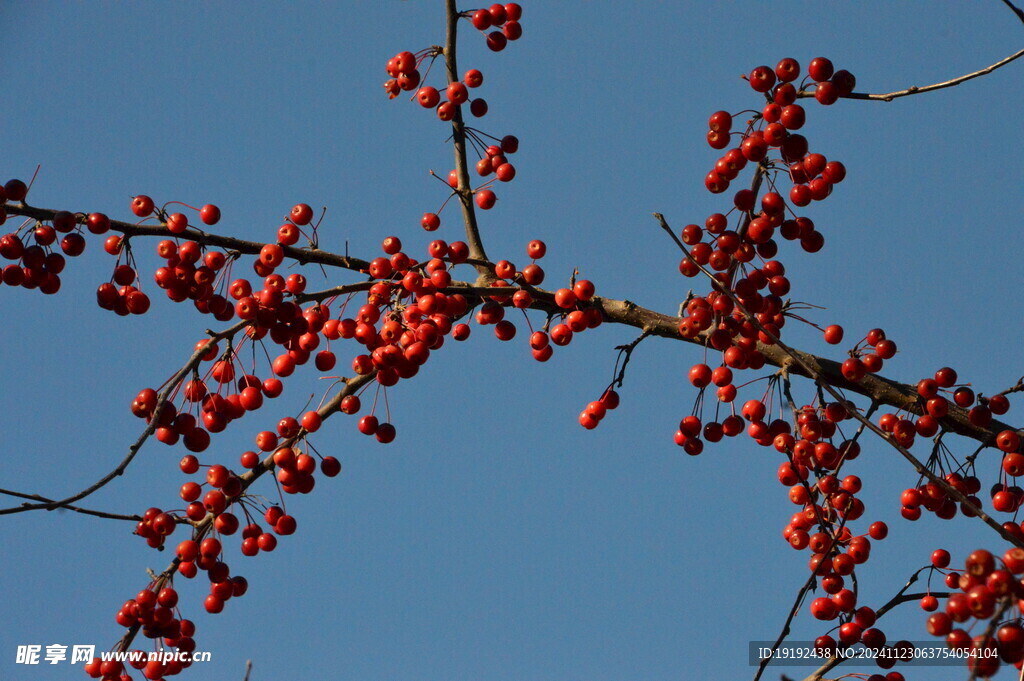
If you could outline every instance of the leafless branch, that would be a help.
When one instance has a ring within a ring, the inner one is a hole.
[[[625,376],[626,368],[631,358],[633,352],[640,343],[650,335],[649,331],[644,329],[638,337],[628,344],[618,346],[614,349],[619,350],[619,354],[616,363],[618,370],[615,378],[613,384],[622,388]]]
[[[68,510],[84,514],[107,519],[112,519],[133,521],[137,522],[142,520],[142,516],[136,515],[125,515],[93,510],[80,507],[69,504],[62,504],[58,502],[40,495],[23,493],[4,489],[0,489],[0,494],[43,502],[46,504],[61,504],[57,507],[61,510]]]
[[[945,81],[925,86],[912,86],[902,90],[881,94],[862,93],[854,92],[843,97],[847,99],[882,101],[888,102],[901,97],[919,94],[952,87],[992,72],[1010,63],[1024,55],[1024,48],[989,66],[974,72]],[[796,96],[800,97],[814,97],[814,91],[801,90]]]
[[[879,403],[920,415],[923,411],[915,386],[903,383],[875,374],[868,375],[855,384],[842,377],[840,362],[790,348],[791,355],[776,345],[759,344],[758,349],[765,357],[766,363],[778,367],[791,363],[790,373],[811,378],[808,367],[817,375],[825,377],[832,386],[873,399]],[[600,308],[606,321],[635,327],[652,335],[704,346],[706,339],[703,335],[690,339],[681,337],[678,329],[679,317],[650,310],[630,301],[595,296],[590,303]],[[1019,429],[995,418],[987,427],[974,425],[968,418],[966,410],[951,404],[948,415],[942,419],[944,427],[953,432],[984,444],[991,443],[1002,429]],[[287,257],[360,271],[368,269],[368,261],[321,251],[289,248],[285,249]],[[235,250],[248,254],[257,254],[264,244],[203,234],[190,230],[177,237]],[[460,292],[466,295],[512,295],[517,288],[478,287],[474,283],[453,281],[444,292]],[[162,227],[138,227],[125,222],[112,222],[112,228],[127,234],[167,237],[175,236]],[[560,309],[554,304],[554,292],[522,285],[534,298],[533,309],[552,311]],[[57,211],[9,203],[5,205],[9,213],[25,215],[41,220],[51,220]],[[295,298],[300,301],[328,298],[339,291],[361,290],[367,281]],[[471,259],[470,263],[493,272],[493,264],[488,261]],[[681,241],[668,229],[669,234],[682,247]]]
[[[1021,22],[1024,22],[1024,11],[1023,11],[1008,0],[1001,0],[1011,11],[1013,11]]]
[[[181,239],[195,242],[203,246],[212,246],[249,255],[258,255],[265,244],[211,233],[202,232],[192,228],[176,234],[169,231],[164,224],[152,225],[138,225],[120,221],[110,220],[111,230],[123,234],[127,237],[144,236]],[[292,246],[282,246],[285,257],[301,264],[313,263],[357,271],[366,271],[370,263],[366,261],[317,249],[299,248]],[[22,203],[7,203],[4,207],[9,215],[20,215],[42,221],[52,220],[57,211],[52,209],[39,208]],[[78,224],[85,224],[86,215],[80,214],[76,216]]]
[[[183,367],[173,375],[164,388],[158,395],[156,408],[143,432],[129,448],[128,453],[114,469],[95,483],[75,494],[62,500],[33,504],[25,503],[20,506],[0,509],[0,515],[36,510],[52,510],[63,507],[88,496],[103,487],[116,477],[122,475],[145,443],[158,427],[159,417],[170,396],[174,392],[178,385],[200,362],[204,354],[218,341],[232,336],[246,326],[249,322],[242,320],[227,329],[217,333],[210,332],[211,339],[195,350]]]
[[[466,133],[460,106],[455,106],[452,120],[454,156],[459,185],[456,191],[462,210],[470,257],[479,260],[487,260],[487,256],[482,242],[477,221],[470,180],[466,149]],[[457,33],[460,16],[455,0],[445,0],[446,14],[446,37],[444,52],[448,83],[459,82],[461,78],[458,70],[457,57]],[[487,283],[496,279],[493,270],[477,264],[478,279],[480,283]]]

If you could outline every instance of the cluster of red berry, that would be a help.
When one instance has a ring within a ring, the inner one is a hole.
[[[501,30],[494,30],[487,34],[486,43],[490,50],[497,52],[504,49],[509,41],[518,40],[522,35],[522,28],[520,22],[522,14],[522,7],[516,3],[500,4],[496,3],[485,9],[481,9],[471,12],[471,23],[477,29],[484,32],[491,28],[501,28]]]
[[[125,627],[139,626],[142,633],[149,638],[162,640],[165,645],[175,647],[180,653],[192,653],[196,647],[194,636],[196,627],[193,621],[174,616],[179,597],[175,589],[169,586],[159,587],[151,584],[123,604],[116,616],[118,624]],[[148,660],[148,656],[138,649],[130,659],[129,666],[142,672],[145,679],[157,679],[179,673],[192,664],[176,659],[164,661],[158,660]],[[125,673],[124,663],[116,660],[102,661],[97,657],[84,666],[85,672],[92,678],[123,680],[132,678]],[[248,588],[244,578],[236,577],[232,583],[232,590],[241,595]]]
[[[86,244],[74,215],[65,211],[59,211],[54,217],[52,224],[30,223],[15,231],[0,237],[0,257],[18,262],[7,265],[0,272],[0,283],[10,286],[38,289],[45,294],[55,294],[61,287],[60,274],[66,266],[65,256],[76,257],[84,252]],[[6,222],[7,213],[3,206],[6,201],[23,202],[29,187],[20,179],[11,179],[0,187],[0,226]],[[54,248],[58,234],[64,234],[60,241],[59,251]],[[32,240],[27,246],[26,239]]]
[[[984,404],[978,403],[974,391],[966,385],[957,385],[958,373],[948,366],[935,371],[934,377],[920,380],[916,386],[923,413],[919,416],[904,412],[882,414],[878,422],[880,428],[891,435],[896,442],[907,448],[913,446],[916,436],[931,438],[939,432],[939,419],[945,418],[953,406],[968,410],[968,419],[972,424],[983,427],[991,424],[992,414],[1001,415],[1008,411],[1010,404],[1006,394],[996,394],[984,400]],[[958,509],[964,516],[974,516],[975,512],[962,503],[958,506],[947,490],[934,482],[930,481],[917,487],[905,490],[901,496],[901,515],[912,522],[920,518],[924,509],[943,519],[951,519],[957,515]],[[1013,430],[1005,430],[996,437],[995,446],[1004,453],[1002,465],[1005,474],[1016,477],[1024,473],[1024,456],[1020,452],[1020,437]],[[990,494],[993,508],[999,512],[1014,513],[1024,501],[1024,491],[1017,485],[1009,486],[1003,481],[992,486]],[[949,486],[963,495],[976,507],[981,508],[985,505],[976,495],[981,491],[981,483],[976,475],[954,471],[945,474],[944,479]],[[1024,539],[1024,529],[1016,523],[1008,522],[1003,525],[1009,533]]]
[[[443,48],[431,47],[415,53],[407,51],[400,52],[386,63],[386,72],[392,77],[383,85],[390,98],[395,98],[403,90],[410,91],[418,88],[414,97],[422,107],[434,110],[441,121],[453,121],[463,105],[468,103],[470,113],[475,117],[483,117],[490,110],[485,98],[470,98],[470,91],[480,87],[484,81],[483,73],[477,69],[467,70],[461,81],[450,81],[444,89],[444,102],[441,93],[436,87],[421,84],[422,78],[419,68],[425,60],[430,59],[432,65],[434,59],[443,54]],[[470,127],[460,127],[459,135],[465,135],[480,157],[474,168],[481,177],[495,176],[472,191],[477,206],[486,211],[495,205],[497,197],[491,187],[495,181],[508,182],[515,177],[516,169],[506,158],[518,150],[519,142],[515,136],[507,135],[499,139]],[[493,26],[504,26],[503,31],[492,32],[488,37],[488,44],[495,52],[504,49],[507,40],[517,40],[521,35],[521,28],[518,22],[522,9],[518,4],[510,3],[506,5],[497,4],[471,13],[473,25],[481,31]],[[426,231],[436,231],[441,225],[440,212],[447,203],[447,199],[439,211],[424,213],[420,224]],[[451,170],[448,176],[448,184],[455,192],[461,188],[457,170]]]
[[[784,528],[783,537],[796,549],[811,549],[810,567],[827,595],[812,600],[809,612],[821,621],[838,619],[837,640],[827,633],[817,641],[823,651],[862,642],[867,648],[881,648],[887,642],[884,633],[874,627],[875,611],[857,604],[856,591],[844,587],[844,579],[870,556],[870,539],[884,539],[888,530],[882,522],[873,522],[866,535],[854,536],[846,525],[864,514],[864,504],[857,496],[863,485],[857,476],[838,477],[840,467],[860,454],[856,438],[841,437],[841,422],[852,417],[840,402],[805,405],[795,412],[795,425],[780,416],[766,424],[779,379],[772,377],[763,397],[746,401],[741,411],[705,424],[701,418],[704,389],[715,384],[718,404],[733,404],[737,396],[733,370],[761,368],[765,360],[758,347],[777,344],[788,316],[803,321],[782,298],[791,288],[778,254],[776,231],[785,240],[797,240],[806,252],[820,251],[825,241],[811,220],[792,211],[828,197],[847,172],[841,163],[809,151],[807,138],[795,132],[804,126],[807,112],[795,101],[806,94],[812,80],[815,100],[827,106],[852,92],[856,81],[847,71],[835,71],[829,59],[817,58],[808,67],[809,80],[794,86],[802,71],[795,59],[783,59],[775,69],[761,65],[747,75],[750,86],[769,100],[740,132],[733,132],[733,115],[721,110],[710,116],[707,140],[713,149],[726,149],[737,134],[741,144],[727,151],[704,180],[711,193],[723,193],[749,162],[759,166],[754,188],[737,191],[732,203],[740,218],[736,229],[729,230],[729,214],[711,214],[703,227],[688,224],[680,234],[686,255],[678,269],[689,278],[704,273],[713,278],[713,291],[688,300],[678,331],[686,338],[703,338],[707,347],[721,353],[721,365],[696,364],[689,372],[689,381],[701,391],[692,414],[682,419],[674,440],[690,455],[700,454],[704,444],[745,431],[758,443],[787,455],[777,474],[792,502],[802,507]],[[918,384],[921,416],[904,411],[879,415],[877,426],[899,446],[911,448],[917,437],[933,438],[952,407],[964,409],[971,424],[986,428],[995,414],[1005,414],[1010,405],[1005,393],[979,399],[968,385],[957,385],[957,372],[946,366]],[[949,487],[928,481],[901,494],[904,518],[918,520],[922,507],[947,520],[958,514],[975,515],[981,483],[975,475],[958,471],[944,472],[939,457],[930,457],[928,465]],[[1024,571],[1024,559],[1018,569],[1003,570],[990,591],[978,579],[950,583],[973,595],[951,599],[936,631],[949,635],[949,617],[963,622],[972,611],[980,620],[992,617],[994,599],[1010,588],[1019,592],[1022,584],[1009,574]],[[871,329],[853,348],[839,369],[845,380],[856,383],[881,370],[885,360],[895,357],[898,346],[880,329]],[[1006,429],[992,443],[1003,453],[1002,471],[1013,478],[1024,474],[1024,460],[1019,433]],[[1024,501],[1024,490],[1003,480],[991,488],[994,509],[1013,514]],[[1024,656],[1024,637],[1015,623],[1006,635],[1012,642],[1003,661],[1019,663]],[[835,345],[843,342],[843,327],[833,324],[823,330],[825,342]],[[967,572],[983,577],[993,572],[990,555],[984,567],[972,556]],[[1009,521],[1002,526],[1009,534],[1024,539],[1024,525]],[[947,640],[952,647],[972,645],[970,637],[963,632]],[[792,184],[786,201],[776,182],[786,176]],[[757,189],[765,178],[770,187],[757,205]],[[899,656],[878,656],[879,665],[889,667]],[[948,487],[967,498],[958,506]],[[760,257],[760,267],[749,265]]]
[[[810,219],[793,211],[827,198],[847,174],[843,164],[811,150],[802,133],[807,111],[797,101],[811,96],[826,106],[852,93],[856,79],[824,58],[812,59],[802,83],[800,63],[787,57],[775,67],[756,66],[745,79],[767,102],[734,132],[734,115],[722,110],[710,116],[707,142],[724,153],[704,179],[711,193],[724,193],[749,163],[756,166],[754,186],[734,193],[729,210],[681,229],[682,275],[711,277],[711,291],[688,298],[677,326],[680,336],[705,344],[705,359],[689,368],[688,380],[699,392],[692,412],[681,419],[673,440],[688,454],[741,433],[785,456],[776,475],[797,508],[781,532],[793,549],[810,551],[809,567],[823,593],[808,605],[812,617],[837,624],[815,642],[825,652],[859,643],[874,650],[888,645],[874,609],[859,604],[854,571],[870,558],[872,542],[886,538],[889,528],[878,520],[856,535],[849,525],[865,516],[861,479],[840,469],[860,455],[859,436],[844,434],[843,423],[859,417],[848,403],[819,397],[797,408],[784,371],[768,378],[765,392],[738,404],[737,372],[761,369],[789,320],[804,321],[786,299],[792,285],[778,254],[781,241],[798,241],[805,252],[819,252],[825,240]],[[423,263],[406,254],[398,237],[385,238],[381,255],[365,265],[369,280],[335,291],[309,295],[303,274],[277,274],[303,236],[315,250],[318,229],[310,205],[295,204],[273,242],[261,246],[252,266],[261,283],[231,276],[239,252],[208,249],[185,215],[138,194],[130,209],[143,222],[155,220],[165,231],[156,251],[165,264],[154,271],[155,282],[173,302],[191,300],[199,311],[224,322],[239,317],[240,341],[225,333],[226,349],[209,339],[196,344],[191,380],[177,380],[164,401],[157,389],[145,388],[132,401],[131,412],[149,423],[159,441],[200,453],[210,448],[211,436],[283,392],[282,380],[310,361],[323,373],[338,365],[331,341],[356,340],[351,363],[356,388],[336,403],[339,411],[354,416],[363,410],[361,391],[375,384],[373,404],[357,421],[357,431],[386,444],[396,439],[386,389],[414,376],[446,339],[467,340],[471,326],[459,321],[470,314],[503,342],[514,339],[518,329],[506,310],[523,311],[533,358],[544,363],[579,333],[599,326],[605,318],[592,281],[575,278],[537,305],[546,245],[535,239],[526,246],[530,263],[521,269],[508,259],[495,262],[485,293],[452,286],[451,270],[471,259],[467,243],[432,240]],[[180,485],[184,511],[148,509],[134,531],[152,547],[161,549],[180,523],[200,528],[177,546],[177,573],[188,579],[205,570],[211,586],[203,604],[209,613],[221,613],[227,600],[246,593],[246,579],[230,572],[221,538],[241,533],[242,556],[274,551],[279,537],[295,533],[296,521],[281,504],[269,505],[245,493],[250,481],[265,470],[273,472],[283,494],[308,494],[315,488],[317,471],[330,478],[341,473],[337,458],[321,456],[307,436],[319,430],[326,408],[279,419],[275,430],[261,431],[239,461],[243,473],[187,455],[178,464],[183,474],[206,476]],[[473,68],[440,91],[424,83],[442,47],[399,53],[387,62],[385,90],[392,99],[405,90],[443,121],[453,121],[457,145],[468,140],[480,157],[474,167],[485,183],[474,189],[463,185],[455,169],[447,175],[452,194],[487,211],[496,204],[493,183],[512,181],[517,171],[508,159],[520,146],[516,136],[494,137],[462,125],[462,105],[476,118],[488,113],[487,101],[469,94],[483,85],[483,73]],[[84,252],[83,227],[100,236],[112,229],[106,215],[63,212],[0,237],[0,256],[19,262],[3,268],[3,283],[56,293],[66,259]],[[931,614],[927,629],[954,649],[984,644],[952,624],[994,618],[1002,605],[1023,597],[1024,549],[1006,552],[1001,569],[988,551],[972,553],[963,572],[945,572],[946,586],[963,591],[948,598],[945,612]],[[1007,395],[979,396],[947,366],[917,384],[919,417],[907,409],[878,416],[878,427],[902,448],[935,435],[952,408],[966,410],[969,423],[982,428],[1010,408]],[[195,626],[181,617],[170,578],[155,580],[118,610],[116,621],[180,651],[193,651]],[[949,486],[930,481],[902,492],[903,518],[916,521],[926,509],[941,518],[974,514],[981,486],[972,462],[947,473],[940,457],[930,457],[927,467]],[[121,233],[106,237],[103,250],[118,258],[110,280],[97,289],[98,305],[121,315],[146,313],[151,303],[142,290],[126,226],[117,224]],[[1006,429],[992,443],[1003,453],[1001,479],[990,491],[996,511],[1014,513],[1024,502],[1024,491],[1007,478],[1024,474],[1020,434]],[[847,382],[861,383],[897,354],[897,345],[880,329],[872,329],[852,347],[840,370]],[[513,3],[462,13],[497,52],[521,36],[521,6]],[[619,402],[620,375],[578,415],[581,426],[592,430]],[[1024,629],[1016,623],[1000,626],[994,643],[1003,662],[1024,661]],[[264,369],[243,363],[238,349],[268,340],[281,348]],[[151,680],[178,673],[188,662],[133,662]],[[95,660],[85,668],[93,678],[118,679],[125,667]],[[0,201],[23,202],[29,186],[13,179],[0,188]],[[218,223],[221,211],[211,203],[196,210],[204,226]],[[535,331],[524,311],[537,306],[548,313],[544,327]],[[830,345],[843,343],[844,328],[834,324],[821,330]],[[422,228],[437,231],[444,203],[438,211],[422,215]],[[1006,521],[1002,530],[1024,541],[1024,523]],[[936,551],[931,570],[945,571],[949,563],[948,552]],[[936,612],[939,599],[930,593],[920,602],[925,611]],[[878,664],[888,669],[898,656],[878,656]],[[871,681],[903,681],[893,671]],[[997,660],[975,671],[989,673],[1000,665]],[[713,384],[716,400],[704,400]],[[377,415],[382,394],[385,416]]]
[[[936,550],[931,557],[931,569],[944,574],[944,583],[947,588],[957,590],[947,598],[944,611],[938,612],[939,600],[929,593],[919,602],[924,611],[933,613],[927,618],[926,629],[933,636],[944,637],[949,648],[966,652],[985,653],[967,656],[969,669],[975,676],[987,678],[995,674],[1003,662],[1020,667],[1024,657],[1024,631],[1019,618],[1001,622],[990,638],[983,634],[970,635],[968,622],[972,619],[981,622],[1000,616],[1009,608],[1024,598],[1024,585],[1021,580],[1024,570],[1024,549],[1014,547],[1006,551],[1000,561],[987,550],[976,550],[967,557],[963,571],[949,570],[950,554],[944,550]]]
[[[166,266],[158,268],[154,274],[155,283],[167,293],[169,299],[176,302],[192,299],[200,312],[213,314],[219,320],[225,321],[233,317],[230,308],[223,296],[214,294],[213,289],[218,272],[228,261],[223,253],[212,251],[204,253],[198,244],[192,241],[180,242],[168,239],[160,242],[156,249],[159,256],[167,261]],[[104,251],[118,258],[110,281],[100,285],[97,290],[97,302],[101,308],[113,311],[118,315],[143,314],[149,310],[151,300],[139,288],[140,281],[128,236],[112,235],[105,240]],[[131,208],[134,214],[144,222],[154,215],[172,235],[183,234],[189,226],[187,217],[181,213],[167,213],[165,206],[157,210],[152,199],[144,194],[133,197]],[[109,230],[109,219],[101,213],[92,213],[85,220],[91,232],[101,234]],[[216,224],[220,218],[220,211],[215,205],[207,205],[199,210],[202,221],[208,225]],[[197,266],[202,257],[204,263]]]

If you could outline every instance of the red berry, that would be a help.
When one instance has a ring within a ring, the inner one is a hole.
[[[475,193],[475,198],[476,204],[482,209],[487,210],[493,207],[496,201],[496,196],[494,192],[490,190],[481,190]]]
[[[110,222],[108,217],[102,213],[91,213],[88,217],[86,223],[90,232],[94,234],[102,234],[110,230]]]
[[[495,31],[488,34],[486,41],[486,43],[489,49],[496,52],[502,51],[506,47],[508,39],[504,33],[499,31]]]
[[[812,60],[808,67],[808,74],[814,80],[819,83],[827,80],[832,77],[834,70],[833,63],[828,59],[823,57],[819,57]]]
[[[996,437],[996,445],[999,450],[1009,453],[1018,451],[1020,447],[1021,441],[1020,437],[1015,431],[1009,430],[1002,430]]]
[[[433,108],[437,106],[440,101],[440,94],[435,88],[427,86],[419,89],[417,93],[416,98],[422,107],[427,108]]]
[[[207,204],[202,207],[200,211],[200,217],[203,223],[209,225],[215,225],[220,220],[221,212],[219,208],[212,204]]]
[[[479,9],[472,15],[471,22],[474,27],[481,31],[485,30],[491,26],[491,14],[485,9]]]
[[[504,6],[496,3],[490,6],[488,10],[492,25],[496,26],[500,26],[505,23],[508,17]]]
[[[595,286],[591,281],[583,279],[576,282],[573,288],[573,292],[579,301],[587,301],[591,299],[595,292]]]
[[[3,187],[3,191],[6,196],[6,200],[17,203],[24,201],[27,195],[28,188],[23,181],[16,179],[10,179]]]
[[[439,216],[433,213],[424,213],[424,214],[421,220],[421,225],[425,231],[436,231],[440,226],[441,222]]]
[[[291,209],[290,218],[295,224],[301,226],[309,224],[313,217],[313,210],[309,205],[302,203],[296,205]]]
[[[132,198],[131,209],[134,214],[139,217],[147,217],[154,211],[154,202],[150,197],[143,195],[138,195]],[[8,195],[10,195],[11,191],[8,191]]]
[[[776,83],[776,75],[774,70],[767,66],[758,66],[749,73],[748,80],[750,85],[756,92],[766,92]]]
[[[856,79],[853,74],[844,69],[835,72],[831,79],[839,92],[840,96],[846,96],[853,92],[856,85]]]
[[[796,80],[800,74],[800,66],[796,59],[790,58],[783,58],[778,64],[775,69],[775,74],[780,82],[787,83]]]
[[[379,426],[379,421],[374,415],[367,415],[362,417],[358,423],[358,430],[365,435],[373,435],[377,430]]]
[[[396,436],[396,429],[391,423],[381,423],[377,428],[375,434],[376,439],[383,444],[387,444],[393,441]]]
[[[815,100],[824,105],[830,105],[835,103],[839,99],[839,94],[836,88],[831,82],[826,81],[818,83],[814,91]]]
[[[732,117],[727,111],[716,111],[709,119],[709,128],[711,131],[727,133],[731,130],[732,122]]]
[[[449,84],[446,90],[446,96],[451,103],[455,105],[460,105],[464,103],[468,100],[468,94],[466,85],[460,82],[454,82]]]

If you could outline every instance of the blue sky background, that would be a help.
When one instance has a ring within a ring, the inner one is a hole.
[[[685,372],[701,355],[693,346],[658,339],[645,342],[633,356],[621,407],[591,433],[580,428],[575,417],[608,384],[617,345],[635,337],[633,329],[603,327],[580,337],[544,366],[531,360],[524,335],[505,345],[478,328],[469,343],[446,346],[415,379],[389,392],[399,439],[385,447],[356,433],[353,418],[332,418],[314,442],[343,461],[344,473],[288,505],[300,528],[273,553],[247,560],[230,539],[232,568],[248,577],[251,591],[217,616],[201,614],[205,585],[179,582],[187,615],[198,623],[197,641],[215,660],[188,678],[242,678],[246,658],[254,661],[253,679],[311,677],[366,681],[639,680],[751,676],[746,641],[774,638],[806,571],[807,554],[790,550],[780,534],[794,508],[774,476],[781,456],[742,440],[723,443],[689,459],[671,441],[694,396]],[[320,245],[372,258],[384,236],[397,234],[418,258],[431,238],[417,224],[445,195],[426,171],[451,168],[446,126],[411,102],[387,100],[381,88],[387,58],[443,41],[442,3],[15,3],[0,4],[4,90],[0,177],[27,177],[42,164],[30,203],[128,218],[131,195],[221,206],[225,233],[267,241],[295,202],[329,206]],[[666,3],[524,2],[524,38],[497,55],[470,28],[460,49],[460,69],[481,68],[491,111],[478,127],[521,138],[517,177],[481,221],[490,256],[523,263],[530,238],[547,241],[546,283],[555,286],[577,267],[603,293],[670,313],[693,284],[677,275],[678,256],[649,215],[659,210],[676,226],[700,221],[727,203],[703,190],[703,177],[718,156],[703,141],[710,112],[749,108],[758,98],[738,76],[759,64],[826,55],[858,76],[858,90],[877,92],[935,82],[986,66],[1020,48],[1024,28],[1001,3]],[[846,325],[848,338],[881,325],[902,350],[885,373],[912,382],[948,363],[986,394],[1008,387],[1024,372],[1020,354],[1021,69],[1017,64],[961,87],[884,104],[848,101],[830,108],[808,105],[811,147],[847,164],[848,177],[829,200],[806,210],[827,238],[824,251],[809,257],[790,244],[782,250],[796,297],[828,308],[814,318]],[[95,307],[94,288],[109,277],[111,262],[94,237],[83,257],[69,264],[57,297],[2,287],[3,378],[0,400],[6,454],[0,486],[61,497],[113,469],[141,428],[127,407],[139,388],[159,384],[182,363],[211,321],[165,300],[151,283],[155,244],[141,248],[154,309],[145,317],[119,318]],[[126,523],[37,511],[0,521],[0,678],[25,681],[82,677],[79,669],[13,665],[17,644],[114,644],[121,633],[113,614],[171,559],[147,548]],[[866,519],[887,520],[892,530],[859,573],[862,603],[880,605],[940,545],[961,558],[980,545],[1003,550],[978,523],[900,521],[898,493],[917,478],[891,450],[872,443],[849,470],[865,478]],[[150,443],[123,477],[87,500],[90,507],[126,513],[176,504],[183,450]],[[307,368],[287,386],[285,397],[216,437],[203,461],[235,464],[255,433],[300,408],[317,385]],[[925,639],[923,612],[911,605],[883,620],[891,637]],[[807,349],[841,358],[817,334],[787,327],[787,339]],[[796,638],[812,638],[825,630],[804,612],[793,628]],[[437,237],[460,239],[453,210]],[[999,464],[991,453],[980,460],[990,484]],[[309,269],[312,288],[324,283],[317,269]]]

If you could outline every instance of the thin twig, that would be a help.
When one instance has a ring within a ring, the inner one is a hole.
[[[0,509],[0,515],[36,510],[54,510],[68,505],[90,495],[103,487],[116,477],[122,475],[145,443],[158,427],[160,414],[178,385],[201,361],[206,352],[219,340],[232,336],[250,323],[243,319],[220,333],[210,333],[212,338],[195,350],[186,363],[167,383],[163,391],[158,394],[157,405],[146,428],[129,449],[127,454],[115,468],[95,483],[71,496],[61,500],[35,504],[26,503],[16,507]]]
[[[926,86],[912,86],[902,90],[881,94],[875,94],[854,92],[843,96],[843,98],[852,99],[890,102],[894,99],[923,93],[955,86],[967,81],[987,74],[1019,58],[1024,55],[1024,48],[1003,59],[985,68],[953,79]],[[796,95],[800,97],[813,97],[815,92],[802,90]]]
[[[1021,22],[1024,22],[1024,11],[1023,11],[1008,0],[1001,0],[1011,11],[1013,11]]]
[[[631,357],[632,353],[641,342],[650,335],[650,331],[645,329],[638,337],[628,344],[616,346],[615,350],[619,350],[619,354],[615,364],[619,367],[618,372],[613,382],[614,385],[621,388],[623,385],[626,369]],[[621,358],[621,365],[618,364]]]
[[[43,502],[47,504],[59,504],[59,510],[68,510],[84,514],[107,519],[125,520],[137,522],[143,520],[142,516],[136,515],[125,515],[93,510],[80,507],[69,504],[62,504],[58,502],[40,495],[23,493],[4,489],[0,489],[0,494],[6,495]]]

